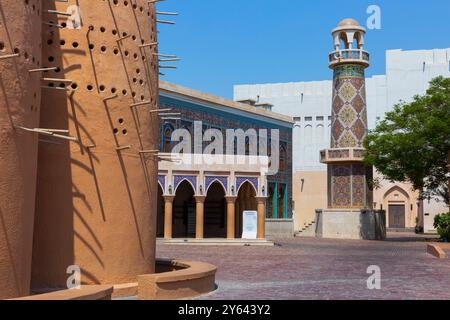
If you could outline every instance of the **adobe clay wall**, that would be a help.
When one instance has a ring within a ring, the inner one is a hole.
[[[25,131],[16,127],[36,128],[39,123],[40,101],[40,82],[41,72],[28,72],[40,67],[41,63],[40,39],[41,21],[41,0],[18,1],[14,0],[1,0],[0,5],[0,163],[0,299],[12,298],[29,293],[33,223],[34,217],[38,138],[37,134]]]
[[[126,1],[111,0],[107,1],[77,0],[66,3],[44,0],[43,9],[71,13],[71,17],[45,12],[42,20],[59,26],[44,24],[42,33],[43,59],[47,66],[59,68],[48,76],[66,81],[46,81],[49,88],[43,89],[40,127],[67,129],[79,142],[57,141],[40,145],[39,154],[32,278],[32,288],[65,287],[67,278],[66,270],[69,265],[78,265],[82,270],[81,279],[83,284],[113,284],[137,282],[137,275],[153,273],[155,268],[156,214],[157,159],[153,154],[140,152],[158,149],[158,114],[149,110],[156,110],[158,103],[158,61],[156,45],[140,46],[157,42],[155,7],[146,0]],[[77,8],[72,5],[79,5],[80,18],[77,15]]]

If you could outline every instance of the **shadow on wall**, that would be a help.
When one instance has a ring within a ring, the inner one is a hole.
[[[12,284],[16,289],[17,292],[21,292],[20,291],[21,286],[19,280],[19,275],[17,270],[16,263],[11,246],[10,240],[8,236],[8,229],[5,222],[5,217],[4,217],[2,208],[0,206],[0,235],[4,235],[0,239],[3,248],[3,245],[8,253],[8,257],[2,257],[2,260],[5,260],[12,270],[11,271],[14,278],[14,283]],[[11,284],[7,283],[2,283],[2,286],[7,286],[11,287]]]
[[[100,243],[89,227],[81,217],[80,213],[74,208],[73,198],[77,198],[91,211],[91,204],[87,202],[85,196],[77,186],[72,184],[72,164],[93,175],[96,171],[79,163],[73,163],[71,159],[70,142],[63,140],[49,140],[39,145],[36,205],[36,215],[34,227],[34,234],[32,262],[32,291],[50,287],[57,288],[66,283],[67,275],[67,267],[74,264],[74,238],[78,237],[84,243],[74,231],[74,215],[84,225],[94,237],[96,243]],[[76,121],[77,113],[85,113],[82,107],[73,101],[73,90],[74,84],[58,89],[59,83],[47,83],[48,88],[42,88],[41,118],[40,127],[47,128],[55,128],[69,130],[70,117],[75,118],[76,128],[76,137],[80,136],[81,132],[90,137],[85,127]],[[46,77],[59,78],[66,78],[66,74],[76,69],[80,69],[81,65],[73,66],[68,69],[63,69],[63,55],[65,50],[69,50],[74,54],[74,49],[62,49],[60,33],[57,28],[52,28],[50,32],[44,28],[43,33],[43,47],[42,65],[46,67],[51,66],[58,66],[57,70],[45,73]],[[46,0],[47,9],[55,10],[55,4]],[[89,250],[97,257],[96,249],[89,246]],[[68,99],[72,107],[72,115],[69,114]],[[77,54],[87,54],[78,50]],[[53,187],[57,181],[58,188]]]
[[[2,57],[0,67],[0,125],[1,129],[0,140],[0,288],[0,299],[29,294],[32,242],[36,184],[37,150],[37,134],[23,129],[33,129],[39,125],[40,78],[30,71],[40,66],[40,60],[39,38],[35,36],[35,32],[39,34],[41,21],[38,12],[26,3],[9,0],[0,2],[0,49]]]

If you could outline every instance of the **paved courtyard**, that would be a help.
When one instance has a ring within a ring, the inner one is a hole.
[[[218,289],[213,293],[200,299],[281,299],[285,300],[308,299],[336,299],[340,300],[357,299],[450,299],[450,258],[439,260],[426,253],[426,239],[412,234],[389,234],[389,239],[384,242],[349,241],[300,238],[276,241],[276,247],[226,247],[176,246],[158,245],[157,254],[158,258],[178,258],[205,261],[216,265],[219,267],[216,279]],[[381,290],[367,290],[367,268],[372,265],[381,267]]]

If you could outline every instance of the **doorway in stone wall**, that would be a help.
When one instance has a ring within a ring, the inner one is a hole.
[[[215,181],[209,188],[207,192],[207,196],[205,201],[204,212],[204,232],[205,238],[226,238],[227,233],[226,216],[226,201],[225,199],[226,191],[221,183]]]
[[[238,192],[238,196],[236,202],[236,212],[235,223],[236,221],[235,229],[236,235],[235,233],[236,238],[241,238],[243,230],[243,211],[257,211],[256,191],[253,185],[249,182],[245,182],[240,188]]]
[[[405,205],[401,205],[389,205],[388,209],[389,211],[389,227],[395,229],[405,229],[406,227],[406,217],[405,213],[406,213]]]
[[[176,196],[173,203],[173,238],[195,238],[195,219],[196,203],[194,197],[194,187],[186,180],[179,185],[176,191]]]

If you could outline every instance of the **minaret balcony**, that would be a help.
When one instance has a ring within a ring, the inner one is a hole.
[[[365,148],[335,148],[333,149],[322,150],[320,153],[320,162],[324,164],[349,163],[350,162],[363,162],[365,155]]]
[[[369,66],[370,56],[369,52],[365,51],[361,49],[344,49],[342,50],[338,50],[333,52],[329,54],[329,64],[330,68],[334,68],[337,65],[343,63],[352,63],[361,64],[367,67]]]

